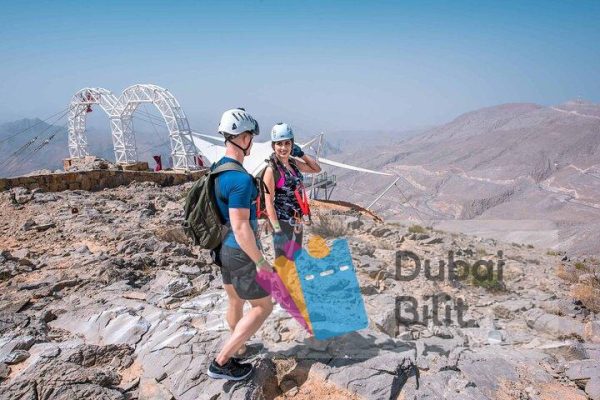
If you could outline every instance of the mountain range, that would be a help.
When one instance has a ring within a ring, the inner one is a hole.
[[[599,254],[600,248],[597,238],[600,234],[600,105],[580,99],[553,106],[524,103],[504,104],[468,112],[441,126],[415,131],[381,131],[377,132],[345,131],[327,133],[321,155],[355,165],[391,173],[390,177],[368,175],[337,169],[326,170],[337,175],[338,185],[332,197],[367,206],[395,180],[399,179],[371,208],[386,218],[414,222],[447,230],[473,234],[582,254]],[[0,176],[15,176],[41,169],[58,169],[62,167],[62,159],[68,156],[66,127],[48,124],[40,119],[24,119],[0,125]],[[100,128],[90,127],[87,131],[90,150],[94,155],[114,161],[111,136]],[[141,159],[150,161],[153,154],[169,155],[169,144],[155,134],[137,134],[137,143]],[[48,143],[44,143],[52,134],[56,134]],[[36,135],[38,139],[27,145]]]
[[[597,238],[600,233],[600,105],[578,100],[554,106],[545,106],[528,103],[503,104],[466,113],[450,122],[396,143],[382,144],[339,157],[343,161],[397,175],[401,179],[372,208],[387,217],[417,221],[442,228],[571,251],[581,254],[597,254],[600,250]],[[370,175],[358,176],[337,170],[338,186],[334,196],[365,204],[376,198],[395,178],[375,178]]]
[[[54,170],[63,168],[63,160],[69,156],[68,147],[68,135],[66,125],[50,124],[38,118],[24,119],[0,124],[0,177],[18,176],[30,173],[37,170]],[[170,146],[167,132],[162,138],[159,133],[137,129],[136,138],[139,159],[152,163],[152,155],[160,154],[167,158],[170,153]],[[107,129],[92,126],[86,128],[88,147],[91,154],[111,161],[115,159],[111,134]],[[167,164],[163,160],[163,165]]]

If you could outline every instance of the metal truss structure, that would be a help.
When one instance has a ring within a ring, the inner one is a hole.
[[[77,92],[73,97],[69,106],[68,125],[68,139],[69,153],[71,158],[82,158],[89,155],[87,140],[85,133],[86,127],[86,115],[91,109],[91,104],[99,104],[102,109],[106,112],[111,121],[111,131],[112,129],[113,121],[119,118],[120,113],[119,108],[119,100],[108,90],[101,88],[84,88]]]
[[[197,150],[192,140],[188,119],[176,99],[169,91],[156,85],[144,84],[138,84],[126,88],[118,99],[108,90],[87,88],[80,90],[71,101],[69,117],[69,149],[71,158],[81,158],[88,154],[85,132],[85,113],[90,110],[91,104],[99,104],[110,118],[116,164],[125,164],[137,162],[137,156],[134,127],[132,117],[140,103],[151,103],[155,105],[161,114],[168,128],[174,169],[189,170],[199,169],[196,163]]]
[[[167,126],[169,133],[171,148],[171,155],[173,159],[173,165],[175,169],[183,169],[188,170],[197,169],[195,158],[197,152],[192,140],[190,127],[186,116],[181,107],[173,95],[167,90],[156,85],[144,84],[139,84],[128,87],[124,90],[120,100],[123,107],[121,115],[123,137],[124,141],[134,137],[134,133],[132,121],[132,116],[139,104],[144,103],[151,103],[155,105],[161,114]]]

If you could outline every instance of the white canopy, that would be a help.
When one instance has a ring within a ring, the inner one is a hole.
[[[222,144],[211,143],[213,142],[222,143],[223,139],[222,137],[192,132],[192,140],[201,153],[207,158],[210,163],[216,162],[225,155],[225,148]],[[254,142],[251,150],[251,154],[244,159],[244,166],[250,174],[257,175],[266,165],[265,161],[269,158],[272,152],[271,141],[265,142]],[[388,176],[392,176],[392,174],[368,169],[347,164],[319,157],[318,161],[323,164],[355,171]],[[318,139],[314,138],[308,142],[303,144],[298,145],[304,149]]]

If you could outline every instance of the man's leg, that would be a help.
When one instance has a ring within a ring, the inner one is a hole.
[[[243,316],[243,308],[245,300],[241,299],[237,294],[232,284],[224,284],[223,286],[227,294],[228,298],[228,307],[226,315],[226,319],[229,326],[231,332],[234,331],[237,324]]]
[[[254,300],[248,300],[252,306],[251,310],[238,321],[231,336],[215,359],[219,365],[224,365],[243,345],[253,334],[257,332],[260,327],[273,310],[273,304],[270,296]]]
[[[243,316],[243,309],[245,301],[238,296],[232,284],[224,284],[223,286],[227,294],[228,298],[228,307],[226,315],[226,319],[230,329],[230,332],[233,333],[237,324]],[[245,344],[234,354],[237,356],[242,356],[246,352],[246,348]]]

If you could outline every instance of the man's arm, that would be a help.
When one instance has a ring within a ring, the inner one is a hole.
[[[256,239],[249,220],[250,210],[246,208],[229,208],[229,215],[232,229],[236,240],[240,247],[257,266],[259,268],[269,271],[273,271],[273,267],[264,258],[262,253],[256,244]]]
[[[248,208],[229,208],[229,214],[231,225],[236,241],[244,252],[256,263],[263,256],[256,244],[256,238],[249,221],[250,211]]]

